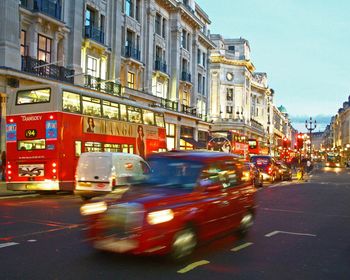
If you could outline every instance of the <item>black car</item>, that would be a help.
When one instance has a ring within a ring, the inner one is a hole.
[[[281,161],[276,161],[276,164],[279,171],[278,170],[280,180],[284,181],[287,180],[292,180],[292,171],[291,169],[285,162]]]

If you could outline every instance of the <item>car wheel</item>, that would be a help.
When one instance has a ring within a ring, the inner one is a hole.
[[[249,211],[245,213],[240,223],[239,229],[238,230],[238,234],[240,238],[243,238],[248,232],[248,231],[253,224],[254,224],[254,213],[251,211]]]
[[[187,227],[177,232],[174,237],[171,248],[171,259],[175,261],[179,261],[184,259],[192,254],[197,244],[197,237],[195,232],[193,228],[191,227]]]

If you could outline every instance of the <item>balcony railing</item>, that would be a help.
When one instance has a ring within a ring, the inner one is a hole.
[[[21,70],[27,72],[40,76],[47,78],[50,78],[70,83],[74,83],[74,75],[75,71],[70,69],[68,69],[62,66],[58,66],[53,64],[48,64],[47,62],[40,60],[38,60],[29,56],[22,56],[21,66]]]
[[[169,99],[164,98],[160,98],[160,103],[159,105],[164,108],[167,109],[174,111],[179,112],[193,116],[197,117],[203,120],[204,121],[208,121],[208,116],[204,114],[198,113],[196,108],[181,104],[181,110],[179,110],[178,102],[177,101],[173,101]]]
[[[107,81],[97,77],[94,77],[90,75],[85,75],[84,78],[84,86],[91,89],[99,91],[105,92],[112,95],[121,96],[121,85],[111,81]]]
[[[135,59],[140,61],[140,53],[141,53],[139,49],[134,48],[130,46],[125,46],[124,52],[124,56],[126,57]]]
[[[160,98],[161,100],[161,107],[175,111],[178,111],[178,103],[176,101],[168,100],[170,99]]]
[[[189,115],[197,116],[197,109],[183,104],[181,104],[182,110],[180,111],[186,114],[191,114]]]
[[[167,73],[167,64],[163,61],[159,59],[155,60],[155,69],[156,71],[160,71],[164,73]]]
[[[191,74],[184,71],[181,73],[181,79],[182,81],[191,82]]]
[[[59,20],[61,20],[61,8],[60,1],[52,2],[54,1],[44,0],[34,0],[33,5],[33,11],[36,12],[40,12],[55,18]],[[27,6],[30,1],[24,1],[22,2],[26,2]]]
[[[87,26],[85,26],[85,37],[93,40],[99,43],[104,44],[105,40],[104,31],[101,30],[91,25]]]

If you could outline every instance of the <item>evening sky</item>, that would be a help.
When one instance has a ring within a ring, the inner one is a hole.
[[[258,72],[266,72],[268,76],[268,84],[275,92],[274,102],[277,106],[282,105],[286,108],[290,116],[310,116],[323,115],[330,116],[335,115],[349,95],[350,51],[350,15],[350,1],[344,0],[251,0],[247,1],[227,0],[197,0],[198,5],[208,14],[211,21],[210,30],[212,34],[220,34],[225,38],[237,38],[241,37],[248,40],[251,48],[251,59]]]

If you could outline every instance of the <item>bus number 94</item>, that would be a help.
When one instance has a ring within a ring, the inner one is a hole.
[[[37,131],[34,129],[29,129],[25,130],[25,137],[28,138],[35,138],[37,134]]]

